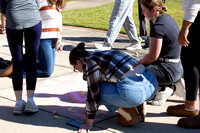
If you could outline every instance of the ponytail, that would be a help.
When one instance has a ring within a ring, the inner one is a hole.
[[[69,55],[69,60],[71,65],[72,65],[76,64],[76,60],[79,60],[81,58],[85,58],[87,55],[88,53],[89,52],[85,50],[85,44],[86,43],[82,42],[78,44],[77,47],[76,47],[73,49],[71,51]]]

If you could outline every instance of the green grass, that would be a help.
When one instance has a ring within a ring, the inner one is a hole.
[[[85,27],[102,30],[107,30],[109,25],[109,19],[113,9],[114,3],[111,3],[92,8],[81,9],[65,11],[62,11],[63,19],[63,24],[66,25],[72,26]],[[166,3],[164,4],[168,9],[167,14],[171,15],[175,20],[178,24],[180,28],[181,26],[183,15],[181,0],[172,0],[170,1],[166,1]],[[136,0],[133,6],[133,18],[135,22],[135,24],[137,28],[138,34],[139,32],[139,27],[138,8],[138,4]],[[122,28],[120,32],[121,33],[125,33],[125,30]]]

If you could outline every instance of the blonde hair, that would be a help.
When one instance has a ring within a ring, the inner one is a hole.
[[[163,13],[167,11],[167,7],[165,6],[163,6],[163,4],[162,0],[140,0],[140,4],[141,4],[147,8],[147,9],[152,10],[154,8],[158,11],[159,11],[160,14],[165,14]]]
[[[55,0],[46,0],[49,2],[50,6],[56,5],[57,8],[62,9],[64,8],[66,3],[65,0],[56,0],[56,3]]]

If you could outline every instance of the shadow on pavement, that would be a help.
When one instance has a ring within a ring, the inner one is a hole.
[[[59,98],[60,101],[72,103],[84,103],[85,105],[86,97],[86,91],[72,91],[72,92],[64,94],[56,94],[40,93],[35,93],[35,96],[38,97],[46,98],[53,97]],[[72,100],[74,96],[79,97],[75,100]],[[82,95],[77,95],[77,94],[81,94]],[[77,101],[78,100],[80,101]]]
[[[73,41],[77,42],[77,41],[89,43],[89,42],[93,42],[102,41],[103,42],[105,38],[101,37],[64,37],[61,39],[69,41]],[[127,39],[116,39],[115,42],[122,42],[126,43],[131,42]]]
[[[65,124],[59,124],[59,127],[58,124],[57,125],[58,121],[59,120],[54,119],[50,113],[47,114],[42,111],[40,111],[37,113],[30,115],[31,114],[26,115],[28,114],[19,115],[17,116],[12,114],[13,110],[13,107],[1,106],[0,107],[1,112],[0,115],[0,119],[3,120],[12,122],[17,123],[29,125],[43,126],[50,127],[57,127],[66,128]]]
[[[79,129],[74,127],[66,125],[66,122],[72,120],[76,120],[74,119],[70,119],[61,115],[57,114],[60,117],[57,119],[55,119],[51,113],[47,111],[43,110],[41,110],[37,113],[31,115],[29,114],[24,113],[23,115],[12,115],[13,109],[12,107],[4,106],[0,106],[1,113],[0,114],[0,119],[6,121],[16,123],[27,125],[37,126],[50,127],[63,128],[65,129],[74,131]],[[103,129],[96,128],[93,128],[93,131],[98,131]],[[105,128],[104,130],[106,130]]]
[[[74,46],[72,45],[64,45],[63,48],[64,51],[71,51],[74,47],[75,49],[75,44]],[[94,45],[94,47],[86,46],[86,49],[90,49],[95,50],[96,49]],[[77,42],[77,44],[78,44],[78,43]]]

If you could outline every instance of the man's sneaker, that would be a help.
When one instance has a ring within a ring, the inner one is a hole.
[[[126,46],[126,48],[125,46],[126,50],[131,50],[142,49],[141,43],[137,42],[136,44],[134,43],[133,42],[130,46]]]
[[[16,103],[14,108],[13,113],[15,115],[19,115],[23,114],[24,110],[26,104],[24,100],[23,99],[22,105],[18,103]]]
[[[95,43],[95,47],[99,50],[111,50],[112,47],[111,46],[109,43],[103,43],[101,44]]]
[[[33,100],[33,103],[29,102],[27,102],[25,108],[24,112],[29,113],[35,113],[39,111],[38,107],[37,106],[34,102]]]
[[[173,91],[171,88],[167,87],[166,86],[164,91],[157,92],[156,97],[154,99],[151,104],[154,105],[159,106],[165,102],[167,102],[165,101],[169,98],[168,97],[172,95]]]
[[[176,89],[174,93],[175,94],[180,97],[182,97],[185,101],[186,97],[185,84],[185,82],[183,78],[182,78],[176,82],[175,85]]]
[[[138,40],[142,43],[146,42],[145,41],[145,36],[141,37],[138,37]]]

